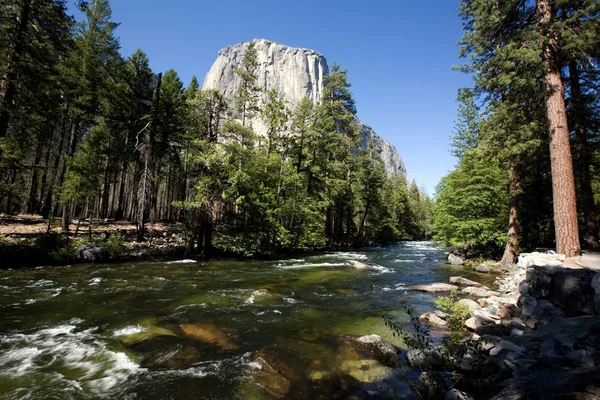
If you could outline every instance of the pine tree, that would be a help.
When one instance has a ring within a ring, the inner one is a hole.
[[[561,73],[561,66],[558,53],[558,35],[552,23],[556,13],[549,0],[537,0],[537,27],[539,32],[541,50],[546,70],[544,78],[547,116],[549,125],[552,171],[554,210],[557,252],[570,257],[577,255],[580,251],[574,178],[568,126]]]
[[[236,92],[234,101],[236,109],[239,113],[242,125],[247,127],[248,121],[252,119],[259,110],[258,102],[261,89],[257,85],[257,81],[258,77],[257,72],[258,67],[257,52],[255,48],[255,42],[250,42],[247,47],[244,57],[242,66],[234,72],[241,78],[241,83]]]

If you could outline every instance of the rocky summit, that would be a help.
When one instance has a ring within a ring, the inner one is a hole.
[[[324,84],[324,76],[329,73],[329,68],[325,57],[314,50],[291,47],[263,39],[253,39],[259,62],[258,72],[258,85],[264,90],[276,90],[282,98],[286,100],[289,108],[293,110],[302,99],[307,97],[315,103],[320,102]],[[243,42],[225,47],[219,51],[218,56],[204,80],[203,89],[217,89],[222,92],[229,101],[233,100],[236,91],[240,84],[241,79],[235,72],[242,64],[249,42]],[[411,182],[401,157],[394,146],[376,134],[372,128],[357,117],[356,122],[361,132],[361,146],[365,149],[368,143],[374,143],[385,164],[386,172],[390,174],[398,174],[404,176],[407,182]],[[251,122],[256,134],[266,134],[266,128],[261,118],[255,118]]]

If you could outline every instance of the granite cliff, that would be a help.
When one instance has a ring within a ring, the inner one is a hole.
[[[289,47],[284,45],[263,39],[254,39],[258,60],[258,84],[265,90],[275,89],[287,103],[291,110],[306,96],[316,103],[320,102],[323,86],[323,79],[329,70],[325,57],[313,50]],[[235,72],[241,65],[249,42],[245,42],[227,46],[219,51],[217,59],[205,77],[203,89],[219,89],[228,99],[232,100],[241,80]],[[403,161],[394,146],[376,134],[372,128],[356,117],[357,123],[361,131],[363,148],[369,142],[374,142],[379,149],[379,153],[384,162],[388,174],[399,174],[405,176],[407,183],[411,181],[407,174]],[[258,118],[252,121],[255,131],[259,134],[264,134],[266,130],[263,122]]]

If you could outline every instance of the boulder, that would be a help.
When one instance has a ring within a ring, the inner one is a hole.
[[[380,361],[383,365],[392,366],[396,365],[399,361],[399,349],[378,335],[374,334],[370,335],[362,336],[356,339],[357,342],[370,350],[373,354],[376,360]]]
[[[473,267],[473,269],[474,271],[482,273],[497,273],[500,272],[493,267],[487,264],[483,263]]]
[[[444,399],[445,400],[475,400],[472,396],[465,392],[456,389],[452,389],[446,393]]]
[[[450,264],[455,265],[462,265],[464,264],[464,260],[460,257],[452,253],[451,252],[448,256],[447,262]]]
[[[597,283],[600,278],[595,278],[599,273],[595,271],[581,268],[569,268],[562,266],[536,266],[528,268],[527,273],[527,281],[529,285],[527,294],[538,299],[545,299],[562,308],[573,313],[584,314],[594,314],[596,310],[594,306],[596,292],[592,283]]]
[[[556,340],[563,346],[571,347],[576,343],[582,343],[593,335],[597,335],[600,330],[600,316],[596,315],[592,316],[583,316],[561,319],[557,319],[535,331],[515,339],[515,343],[519,344],[526,343],[540,343],[549,338]]]
[[[473,297],[486,297],[498,295],[499,293],[491,291],[485,288],[477,287],[466,287],[461,290],[462,292],[463,293]]]
[[[595,364],[594,360],[592,356],[588,351],[584,349],[579,349],[581,350],[576,350],[569,353],[565,356],[569,365],[575,368],[594,368]]]
[[[508,336],[510,333],[510,329],[505,326],[501,324],[482,324],[474,331],[481,336],[485,335],[499,337]]]
[[[228,328],[219,327],[211,324],[181,324],[179,327],[183,334],[183,336],[189,339],[198,341],[209,344],[214,344],[224,350],[236,350],[239,348],[230,338],[232,330]]]
[[[442,318],[437,315],[433,312],[429,312],[424,314],[419,317],[419,321],[426,323],[432,327],[435,328],[442,329],[446,329],[447,327],[447,322]]]
[[[425,292],[433,293],[450,292],[454,290],[458,290],[457,286],[444,283],[433,283],[431,284],[425,284],[406,286],[405,289],[410,290],[424,291]]]
[[[355,260],[349,260],[345,261],[344,266],[355,269],[360,270],[369,270],[374,269],[372,266],[365,264]]]
[[[481,309],[481,306],[476,302],[470,299],[462,299],[458,301],[457,304],[466,306],[472,311],[476,310]]]
[[[293,384],[302,380],[302,377],[298,371],[306,368],[306,361],[299,358],[295,355],[278,346],[272,345],[263,348],[257,353],[253,360],[253,365],[257,366],[249,371],[250,375],[257,384],[268,392],[277,397],[285,397],[290,391]]]
[[[526,253],[521,253],[518,258],[518,266],[522,268],[527,268],[531,266],[562,266],[565,259],[565,255],[561,254],[557,254],[552,251],[545,253],[538,252]]]
[[[454,276],[449,278],[449,282],[452,284],[463,286],[479,287],[483,286],[480,283],[473,281],[463,277],[458,276]]]
[[[445,381],[443,377],[439,374],[434,372],[422,372],[419,377],[415,385],[421,398],[430,399],[438,399],[443,398],[447,390],[447,386]]]
[[[482,325],[479,319],[474,317],[470,317],[472,318],[467,319],[464,324],[468,329],[474,331]]]
[[[94,243],[90,243],[79,246],[76,251],[78,259],[83,261],[90,262],[97,262],[102,261],[108,258],[108,252],[102,247]]]
[[[524,280],[520,282],[518,286],[518,289],[521,295],[526,296],[529,294],[529,282],[525,280]]]
[[[494,356],[499,354],[500,352],[504,350],[513,352],[517,354],[521,354],[524,352],[524,348],[521,347],[509,341],[504,340],[504,341],[499,342],[495,347],[490,350],[490,355]]]

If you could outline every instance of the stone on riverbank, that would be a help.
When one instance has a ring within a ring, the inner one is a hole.
[[[399,349],[378,335],[374,334],[370,335],[362,336],[356,339],[356,342],[366,347],[372,352],[376,360],[387,366],[395,366],[399,361],[399,354],[398,356]]]
[[[464,263],[464,259],[452,253],[451,252],[448,256],[447,263],[453,265],[463,265]]]
[[[419,317],[419,321],[422,322],[426,323],[432,327],[435,328],[442,329],[446,329],[447,327],[447,322],[442,318],[435,314],[435,312],[429,312],[424,314],[423,314]]]
[[[473,269],[474,271],[482,273],[499,273],[500,271],[489,264],[483,263],[473,267]]]
[[[108,252],[102,247],[94,243],[90,243],[79,246],[76,251],[78,259],[82,261],[91,262],[97,262],[102,261],[108,258]]]
[[[497,296],[500,294],[499,293],[491,291],[484,287],[466,287],[461,290],[461,292],[470,296],[475,297],[484,297]]]
[[[472,311],[476,310],[481,309],[481,306],[476,302],[470,299],[462,299],[457,302],[459,305],[463,305],[466,306]]]
[[[594,306],[595,300],[600,293],[599,289],[600,273],[592,270],[577,268],[569,268],[562,266],[536,266],[527,268],[527,288],[526,293],[538,299],[545,299],[562,308],[567,311],[576,313],[589,314],[600,313],[600,308]]]
[[[454,276],[449,278],[449,282],[452,284],[463,286],[481,287],[482,285],[479,283],[460,276]]]

